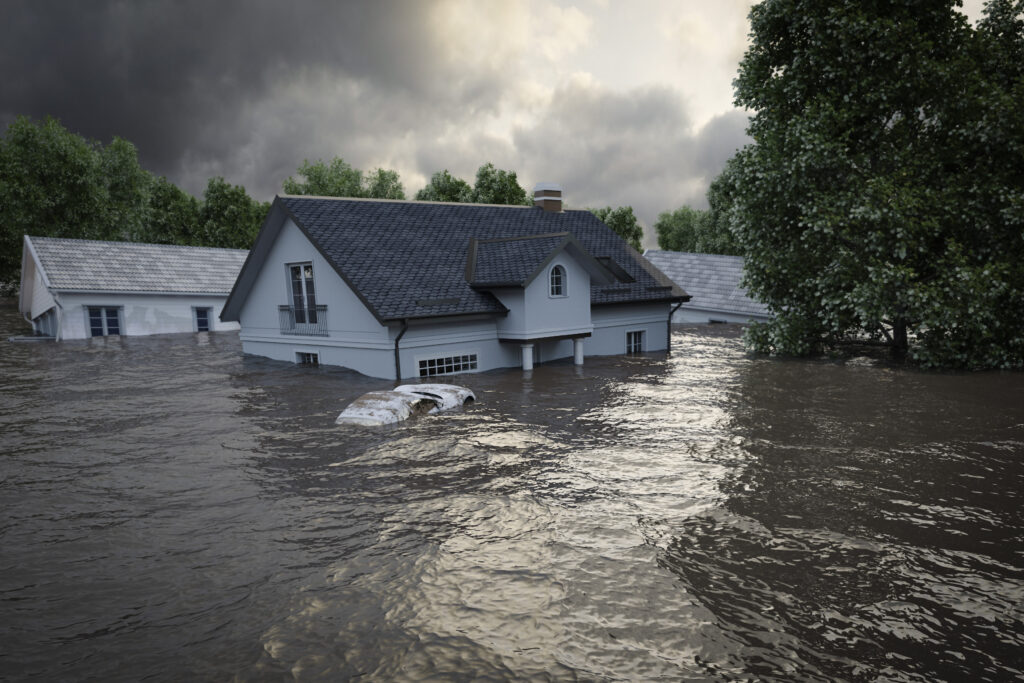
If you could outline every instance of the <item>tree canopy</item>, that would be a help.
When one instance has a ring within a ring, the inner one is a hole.
[[[639,224],[631,206],[622,206],[614,208],[608,207],[587,209],[626,241],[630,246],[640,251],[643,234],[642,228]]]
[[[464,202],[507,205],[524,205],[531,206],[534,202],[523,187],[519,185],[516,172],[497,169],[492,163],[488,162],[478,168],[474,185],[470,186],[468,182],[451,175],[447,169],[433,174],[428,185],[416,193],[415,199],[430,201]]]
[[[250,247],[266,213],[267,204],[253,201],[241,186],[230,186],[221,178],[212,179],[202,202],[162,177],[155,177],[140,166],[136,147],[126,139],[114,138],[107,146],[68,131],[55,119],[49,117],[37,123],[22,115],[13,121],[0,141],[0,203],[5,209],[0,226],[0,290],[9,293],[18,285],[23,235],[246,248]]]
[[[1024,38],[1024,1],[991,0],[977,28],[971,28],[952,0],[884,3],[843,0],[825,5],[809,0],[764,0],[750,11],[751,41],[735,82],[737,104],[753,112],[748,134],[754,139],[728,165],[726,222],[746,259],[746,282],[753,296],[765,302],[777,318],[748,329],[747,341],[759,351],[803,355],[850,341],[885,343],[928,367],[1021,367],[1024,363],[1024,204]]]
[[[339,197],[373,198],[382,199],[405,199],[404,188],[396,171],[379,168],[364,175],[362,171],[354,168],[340,157],[335,157],[329,162],[319,159],[314,162],[305,159],[298,169],[298,174],[304,180],[297,180],[293,177],[288,177],[282,184],[284,192],[288,194]]]

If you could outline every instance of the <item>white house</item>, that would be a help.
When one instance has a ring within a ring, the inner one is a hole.
[[[222,322],[219,318],[223,305],[248,252],[243,250],[37,237],[25,235],[23,246],[19,311],[32,325],[36,334],[61,340],[113,335],[142,335],[183,332],[238,330],[238,323]]]
[[[740,285],[743,269],[743,258],[739,256],[652,250],[643,253],[653,264],[679,286],[685,289],[691,296],[689,301],[681,305],[672,318],[673,323],[704,323],[715,322],[744,323],[766,321],[773,317],[765,305],[750,298],[745,289]]]
[[[424,377],[519,366],[530,370],[535,363],[570,357],[582,364],[584,356],[667,350],[670,304],[687,300],[685,293],[588,211],[563,211],[559,187],[539,184],[534,207],[288,196],[277,196],[224,308],[223,321],[240,321],[244,352],[286,361],[344,366],[378,378]]]

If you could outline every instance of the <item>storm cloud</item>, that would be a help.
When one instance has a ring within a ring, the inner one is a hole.
[[[694,102],[693,83],[653,65],[633,82],[627,73],[606,73],[597,68],[618,50],[642,58],[630,41],[646,29],[639,23],[609,43],[609,21],[602,4],[433,2],[376,2],[368,3],[180,0],[172,2],[7,2],[0,60],[6,82],[0,90],[0,124],[6,126],[17,115],[58,117],[70,130],[105,142],[118,135],[136,143],[143,166],[199,194],[211,175],[222,175],[264,200],[272,196],[303,159],[342,157],[358,168],[389,167],[400,171],[409,196],[442,167],[470,180],[478,166],[487,161],[517,171],[525,187],[542,180],[563,183],[570,206],[631,205],[647,226],[662,212],[683,204],[705,206],[705,189],[734,151],[745,143],[746,115],[725,102]],[[730,80],[743,45],[737,29],[749,3],[738,0],[727,8],[732,18],[727,56],[715,81]],[[694,48],[681,55],[694,70],[709,73],[708,58]],[[679,23],[671,41],[683,40],[690,22]]]

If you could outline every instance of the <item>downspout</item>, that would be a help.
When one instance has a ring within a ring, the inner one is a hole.
[[[671,309],[668,317],[667,326],[667,340],[666,349],[667,353],[671,354],[671,332],[672,318],[674,314],[681,306],[685,302],[679,301],[674,308]]]
[[[409,326],[406,318],[402,320],[402,329],[395,339],[394,351],[396,375],[396,381],[400,381],[401,379],[400,357],[399,342],[407,331]]]

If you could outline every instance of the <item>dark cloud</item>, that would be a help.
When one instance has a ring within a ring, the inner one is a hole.
[[[550,52],[553,66],[564,48],[583,34],[549,35],[541,46],[529,7],[495,5],[489,8],[420,2],[281,2],[277,0],[223,0],[44,2],[5,3],[0,65],[6,78],[0,90],[0,125],[20,114],[57,117],[73,131],[108,142],[116,134],[137,144],[143,165],[199,194],[212,174],[246,186],[258,198],[269,199],[303,159],[342,157],[365,171],[377,165],[400,169],[410,196],[433,172],[445,168],[469,181],[484,161],[517,171],[524,186],[544,180],[562,183],[572,206],[632,205],[643,223],[650,226],[660,212],[686,204],[705,207],[705,188],[735,149],[745,144],[746,115],[735,111],[716,117],[696,131],[680,91],[667,86],[612,90],[586,77],[569,78],[553,90],[528,57]],[[524,22],[525,31],[507,30],[503,22]],[[470,34],[488,20],[491,33]],[[510,120],[527,121],[508,131]]]

